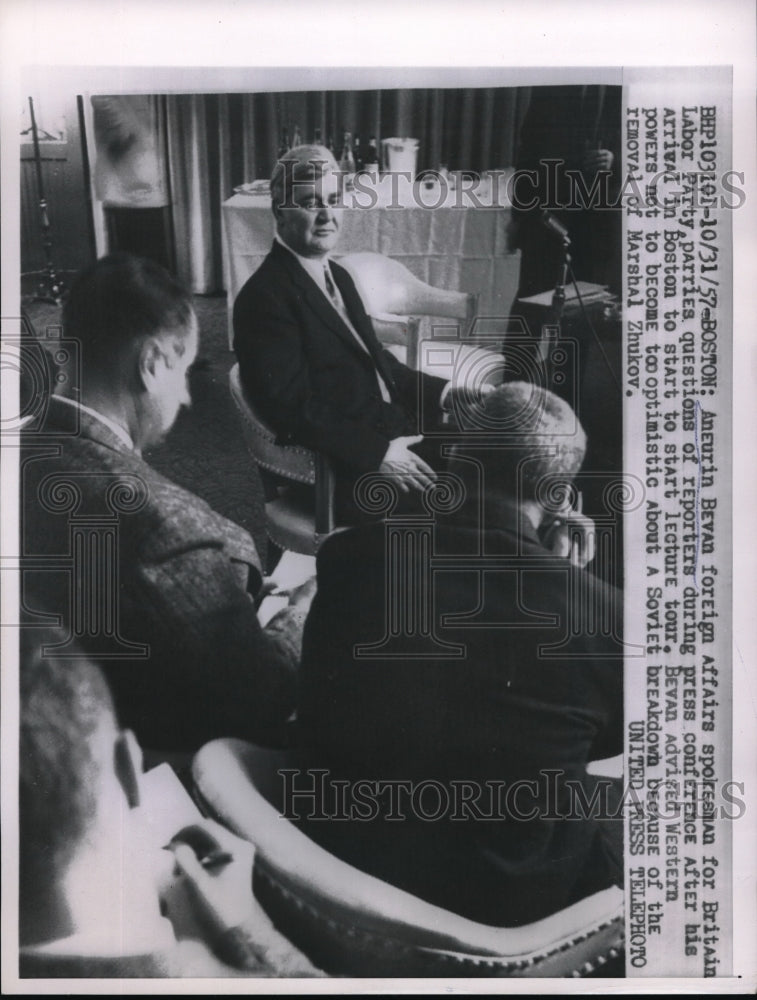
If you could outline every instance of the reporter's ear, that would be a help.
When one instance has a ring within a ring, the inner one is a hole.
[[[114,764],[117,777],[123,789],[130,808],[135,808],[140,805],[141,797],[141,778],[143,766],[142,750],[132,730],[122,730],[116,740],[114,751],[115,757]]]
[[[140,380],[143,388],[149,392],[154,392],[156,387],[160,380],[165,359],[159,343],[153,336],[143,342],[139,350],[138,361],[138,368]]]

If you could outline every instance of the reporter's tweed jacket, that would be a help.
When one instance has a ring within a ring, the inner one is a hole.
[[[105,671],[112,686],[121,723],[133,728],[143,745],[153,748],[192,750],[211,738],[235,734],[264,740],[269,728],[284,722],[294,708],[295,678],[300,649],[301,624],[289,611],[279,614],[264,631],[259,625],[253,598],[261,583],[260,561],[251,537],[240,527],[215,513],[204,501],[161,476],[101,421],[52,397],[44,426],[24,436],[21,475],[22,491],[23,596],[28,610],[56,613],[78,643]]]

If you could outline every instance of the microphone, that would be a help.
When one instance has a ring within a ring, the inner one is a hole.
[[[559,238],[565,247],[571,246],[571,242],[567,228],[545,209],[541,215],[541,220],[542,224],[550,233]]]

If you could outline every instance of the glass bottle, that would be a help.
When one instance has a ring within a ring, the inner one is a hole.
[[[351,138],[351,132],[345,131],[342,151],[339,163],[340,169],[347,174],[354,174],[355,170],[355,161],[352,149]]]
[[[377,141],[375,136],[371,136],[369,140],[369,144],[364,156],[363,163],[364,170],[377,175],[379,171],[379,159],[377,145]]]

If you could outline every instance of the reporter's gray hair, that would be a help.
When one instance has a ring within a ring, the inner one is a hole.
[[[468,455],[474,463],[453,458],[451,468],[470,483],[477,459],[482,466],[487,491],[497,491],[512,498],[532,500],[536,498],[540,483],[558,478],[570,483],[580,469],[586,450],[586,435],[576,415],[568,403],[550,391],[530,383],[515,381],[503,384],[487,395],[477,407],[475,421],[471,421],[461,441],[455,448],[455,455]]]
[[[299,182],[316,181],[329,171],[338,171],[339,167],[331,152],[324,145],[306,144],[289,149],[276,164],[271,177],[270,184],[273,210],[281,206],[292,203],[292,190],[286,190],[294,181]]]

